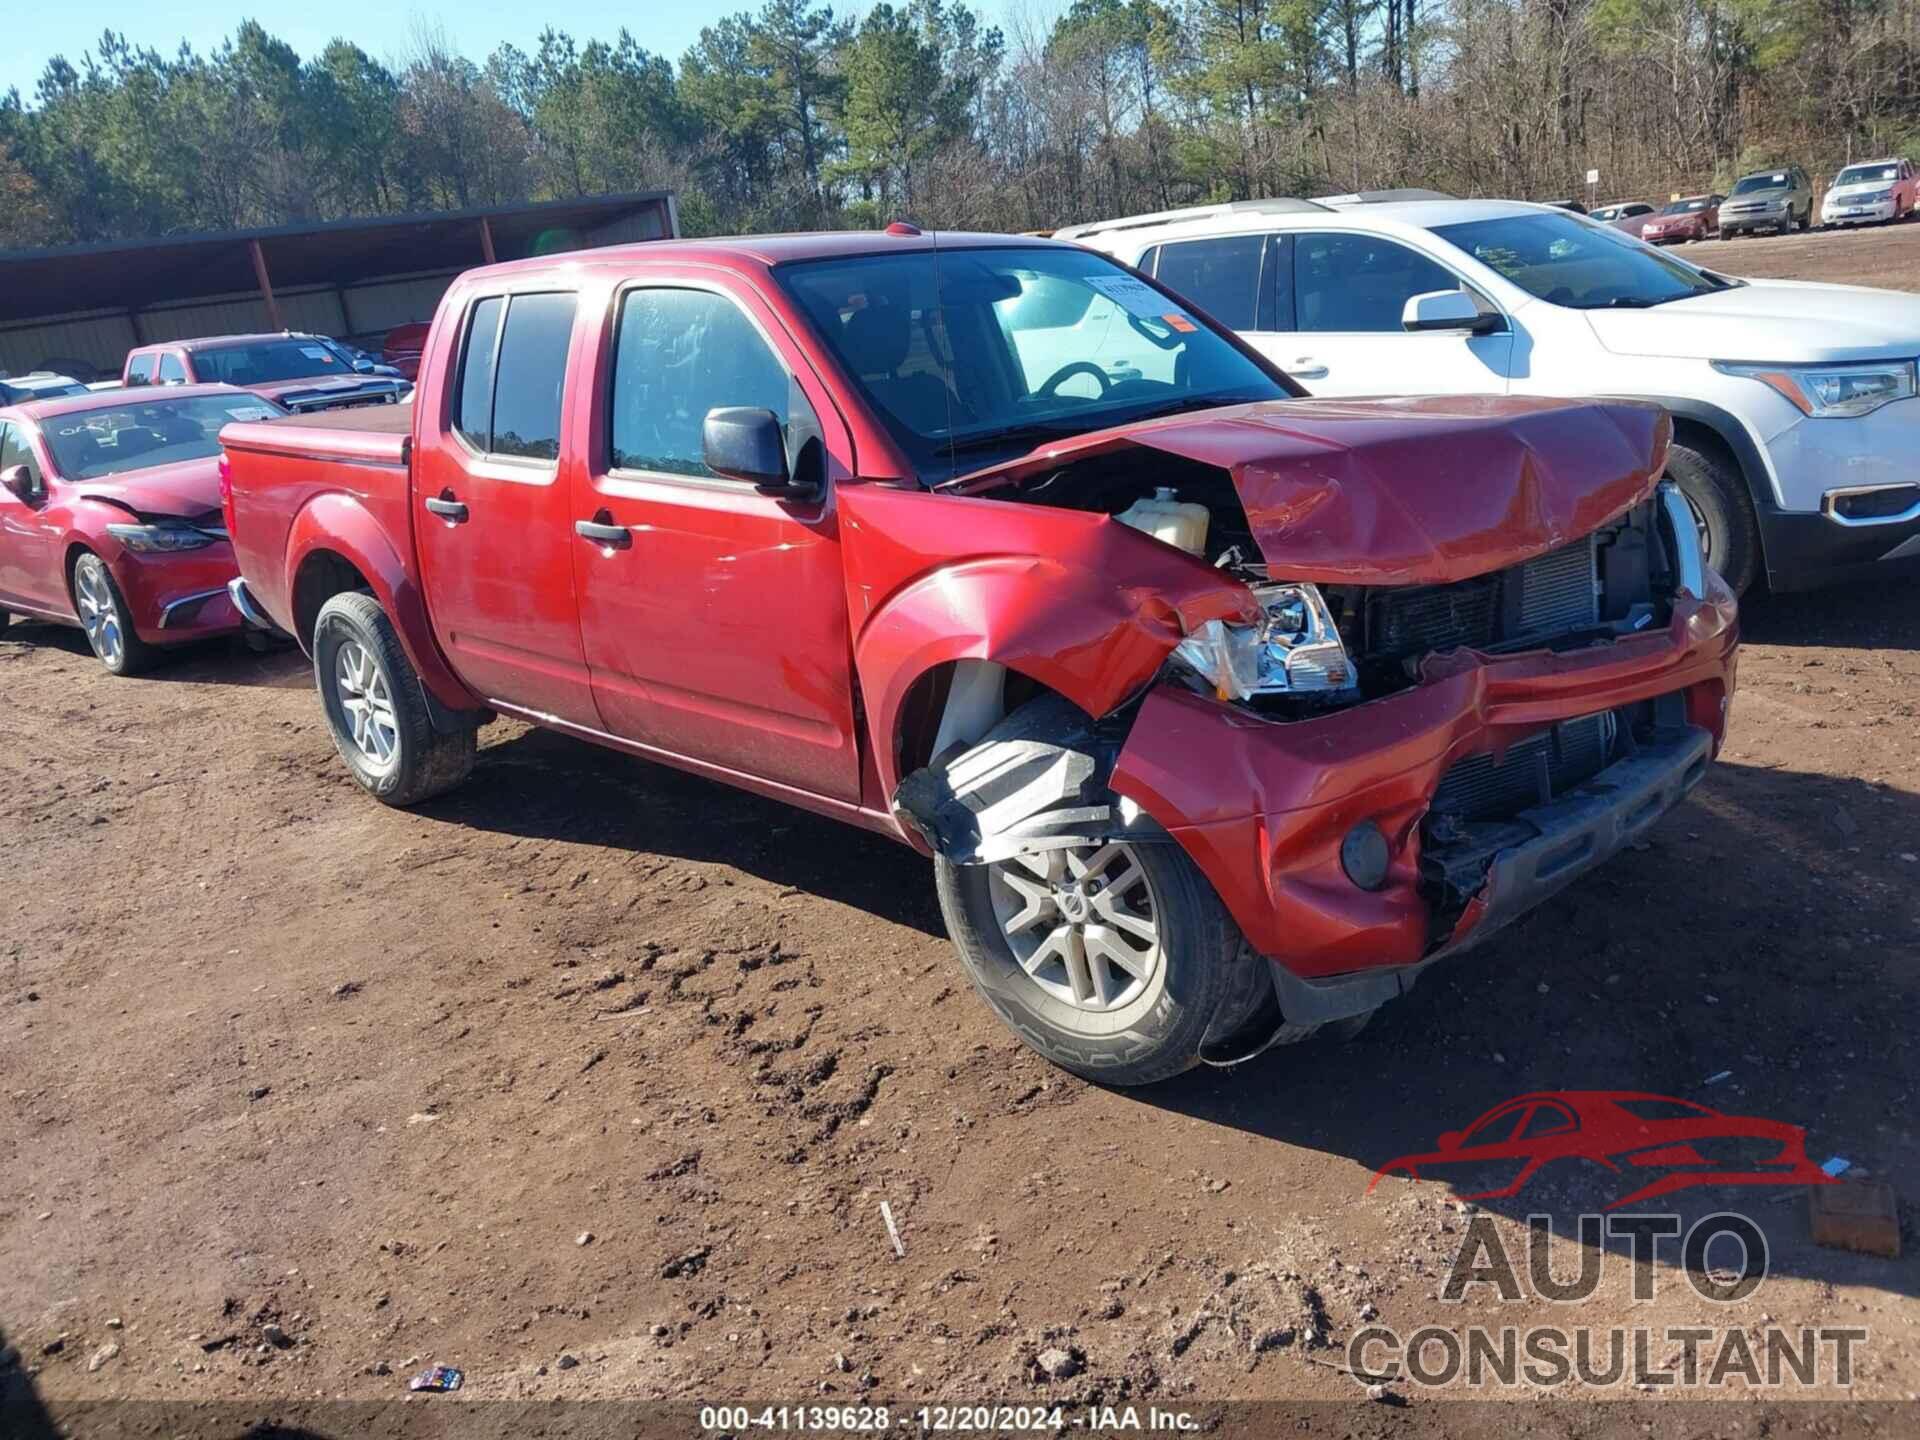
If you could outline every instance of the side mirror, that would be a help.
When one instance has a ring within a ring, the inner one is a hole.
[[[1450,1131],[1439,1134],[1437,1142],[1439,1150],[1447,1152],[1455,1151],[1459,1148],[1463,1137],[1461,1131]]]
[[[1500,316],[1481,313],[1472,297],[1464,291],[1457,289],[1422,293],[1409,297],[1403,308],[1403,328],[1409,332],[1442,331],[1465,331],[1476,334],[1490,333],[1501,326]]]
[[[28,467],[23,464],[17,464],[0,471],[0,485],[23,502],[33,503],[40,498],[41,488]]]
[[[788,463],[785,437],[774,411],[757,407],[720,407],[709,410],[703,425],[703,460],[716,475],[749,483],[763,493],[805,498],[817,493],[813,483],[793,479]]]

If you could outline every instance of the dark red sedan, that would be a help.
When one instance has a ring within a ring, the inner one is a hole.
[[[140,392],[106,391],[0,408],[0,628],[15,614],[82,626],[97,657],[115,675],[145,669],[165,647],[242,629],[226,587],[239,574],[221,512],[219,431],[229,422],[272,418],[285,412],[271,401],[223,384]]]
[[[1708,239],[1719,233],[1719,207],[1725,197],[1716,193],[1678,198],[1670,202],[1646,222],[1640,233],[1642,239],[1655,244],[1665,244]]]
[[[1699,1185],[1803,1186],[1831,1183],[1832,1178],[1806,1158],[1802,1128],[1760,1117],[1728,1115],[1691,1101],[1640,1091],[1562,1091],[1523,1095],[1492,1108],[1465,1130],[1441,1133],[1435,1151],[1401,1156],[1378,1168],[1368,1191],[1389,1175],[1446,1181],[1466,1200],[1517,1196],[1541,1168],[1565,1161],[1617,1175],[1622,1193],[1605,1207],[1610,1210]]]

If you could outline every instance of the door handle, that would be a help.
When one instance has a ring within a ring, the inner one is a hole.
[[[463,524],[469,519],[469,510],[467,505],[454,499],[449,492],[445,492],[440,496],[426,498],[423,503],[426,509],[432,514],[453,524]]]
[[[1311,356],[1302,356],[1295,359],[1290,366],[1284,368],[1286,373],[1296,378],[1324,378],[1328,373],[1328,367]]]
[[[598,544],[620,549],[630,548],[632,541],[631,533],[628,527],[602,522],[596,519],[591,521],[586,520],[576,521],[574,528],[577,535]]]

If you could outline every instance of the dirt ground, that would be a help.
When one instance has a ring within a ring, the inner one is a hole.
[[[1599,1291],[1579,1305],[1438,1292],[1478,1217],[1521,1256],[1534,1210],[1556,1215],[1555,1273],[1579,1268],[1572,1216],[1606,1199],[1578,1180],[1478,1208],[1373,1171],[1521,1092],[1566,1089],[1647,1090],[1806,1127],[1808,1152],[1917,1194],[1915,1011],[1920,980],[1920,583],[1754,600],[1729,745],[1705,786],[1640,845],[1473,956],[1438,970],[1349,1044],[1317,1041],[1138,1092],[1109,1092],[1054,1071],[1020,1047],[972,996],[944,937],[924,861],[879,839],[552,734],[496,724],[465,790],[412,814],[359,795],[332,750],[301,658],[211,647],[137,682],[105,676],[75,631],[17,624],[0,643],[0,844],[0,1395],[54,1411],[106,1398],[276,1403],[395,1399],[424,1364],[462,1367],[465,1398],[1197,1404],[1228,1399],[1342,1401],[1359,1434],[1468,1394],[1536,1400],[1527,1388],[1390,1386],[1378,1404],[1339,1366],[1363,1325],[1418,1326],[1865,1326],[1849,1390],[1825,1375],[1813,1395],[1907,1403],[1920,1391],[1920,1258],[1883,1259],[1814,1247],[1802,1191],[1696,1190],[1650,1208],[1747,1214],[1768,1238],[1771,1274],[1749,1298],[1723,1305],[1693,1292],[1670,1245],[1643,1273],[1655,1295],[1638,1301],[1625,1241],[1605,1242]],[[1920,225],[1892,231],[1691,248],[1727,268],[1920,284]],[[1656,1384],[1556,1385],[1557,1408],[1500,1406],[1473,1431],[1596,1433],[1594,1416],[1649,1418],[1679,1398]],[[1796,1433],[1777,1401],[1734,1381],[1742,1407],[1711,1433]]]

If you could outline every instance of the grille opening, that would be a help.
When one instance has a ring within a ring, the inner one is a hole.
[[[1467,821],[1503,818],[1550,801],[1593,776],[1612,759],[1620,725],[1613,712],[1602,712],[1562,723],[1509,747],[1503,755],[1481,754],[1460,759],[1444,774],[1431,803],[1431,814]]]

